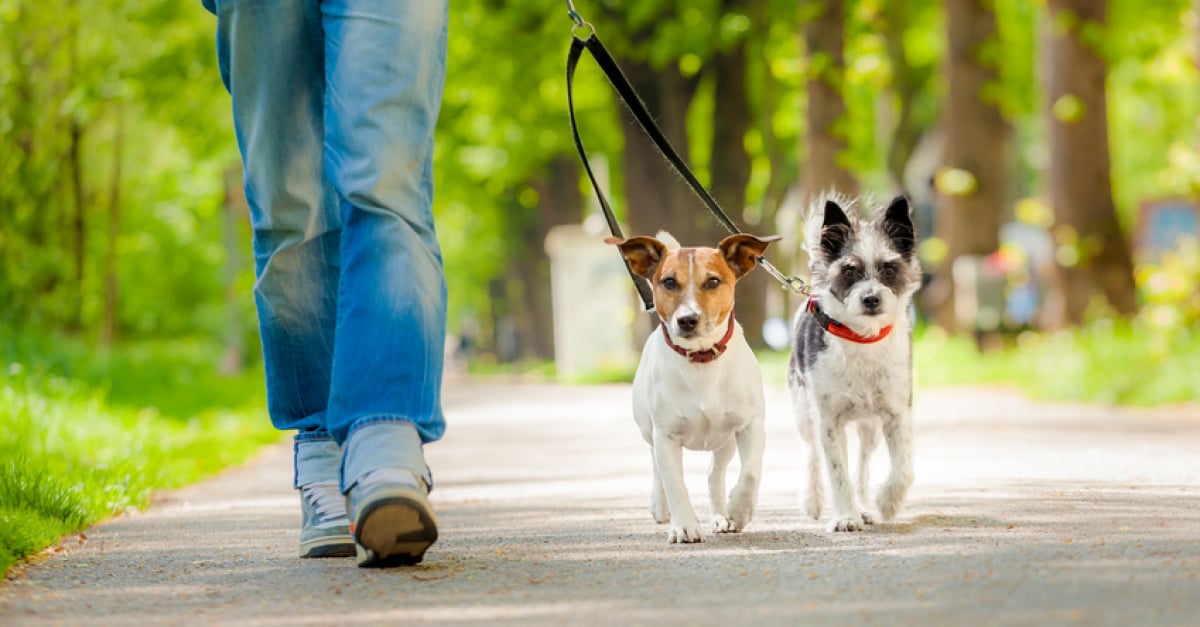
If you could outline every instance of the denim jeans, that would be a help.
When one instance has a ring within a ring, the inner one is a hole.
[[[269,416],[279,430],[297,430],[297,475],[328,474],[328,458],[303,470],[302,444],[324,452],[331,441],[359,452],[342,459],[343,491],[367,471],[386,466],[414,467],[428,478],[419,445],[441,438],[445,427],[439,400],[446,321],[446,284],[432,216],[432,147],[445,73],[447,2],[443,0],[202,0],[216,16],[219,73],[231,95],[236,136],[244,164],[246,198],[250,209],[256,274],[254,289],[265,365]],[[373,435],[353,442],[361,428]]]

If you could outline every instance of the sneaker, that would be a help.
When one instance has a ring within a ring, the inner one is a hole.
[[[387,468],[369,472],[356,482],[347,495],[351,519],[350,531],[353,535],[358,567],[380,567],[417,564],[422,561],[426,549],[436,541],[438,536],[435,517],[427,497],[427,488],[422,480],[408,470]]]
[[[341,494],[337,481],[322,481],[301,486],[301,495],[302,527],[300,535],[299,556],[303,558],[338,557],[347,557],[355,554],[354,540],[351,535],[345,507],[345,497]]]

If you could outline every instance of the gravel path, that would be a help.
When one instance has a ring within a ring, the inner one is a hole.
[[[793,625],[803,623],[990,625],[1200,625],[1200,411],[1195,407],[1145,411],[1035,404],[998,390],[934,390],[918,395],[916,484],[898,521],[855,534],[831,534],[798,511],[799,445],[783,388],[769,389],[765,475],[757,516],[746,533],[707,537],[702,545],[671,545],[647,512],[650,454],[631,421],[628,386],[574,387],[491,383],[454,386],[447,391],[448,436],[426,450],[438,483],[432,496],[443,532],[421,566],[380,571],[357,569],[351,559],[301,560],[295,557],[299,519],[298,498],[291,489],[290,445],[273,446],[254,462],[204,483],[164,495],[146,512],[119,517],[69,539],[36,563],[17,568],[0,588],[0,625],[243,624],[263,625],[358,624],[634,625],[647,624]],[[705,455],[685,454],[688,487],[703,519]],[[873,476],[884,477],[887,453],[879,451]]]

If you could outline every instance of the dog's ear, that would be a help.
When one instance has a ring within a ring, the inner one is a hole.
[[[666,251],[666,246],[657,239],[646,236],[637,236],[625,240],[615,237],[609,237],[605,239],[606,243],[617,245],[633,273],[651,281],[655,270],[661,261]]]
[[[727,263],[734,272],[735,276],[739,278],[743,276],[755,267],[758,257],[762,256],[769,244],[783,238],[777,235],[760,238],[749,234],[736,234],[725,238],[717,245]]]
[[[830,199],[825,202],[823,224],[821,232],[820,245],[821,251],[830,262],[840,256],[842,252],[849,243],[853,233],[853,228],[850,220],[840,206],[834,201]]]
[[[885,212],[882,224],[883,231],[892,242],[897,251],[906,259],[911,257],[915,249],[915,227],[912,220],[911,206],[906,196],[900,195],[892,200]]]

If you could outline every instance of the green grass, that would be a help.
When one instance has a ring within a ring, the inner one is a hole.
[[[137,343],[111,351],[95,350],[78,341],[49,337],[20,335],[8,327],[0,330],[0,420],[0,572],[4,572],[18,559],[38,552],[64,536],[131,507],[145,506],[154,490],[180,486],[247,459],[263,445],[280,437],[266,418],[260,370],[223,378],[215,372],[220,348],[202,341],[179,340]]]
[[[1122,321],[1099,320],[1081,329],[1054,333],[1021,335],[1001,349],[979,352],[967,338],[949,338],[933,328],[921,334],[914,350],[918,384],[925,386],[972,384],[999,384],[1011,386],[1034,399],[1139,406],[1164,405],[1200,401],[1200,341],[1200,333],[1182,329],[1158,333],[1141,324]]]
[[[999,385],[1011,387],[1032,398],[1058,402],[1081,402],[1141,406],[1166,405],[1200,400],[1200,353],[1200,333],[1181,329],[1166,333],[1156,333],[1139,323],[1099,320],[1082,329],[1043,334],[1029,333],[1008,340],[1001,348],[980,352],[969,337],[947,336],[937,328],[919,329],[914,338],[914,365],[918,387],[965,385]],[[760,354],[765,379],[775,383],[783,383],[788,354],[771,352]]]

